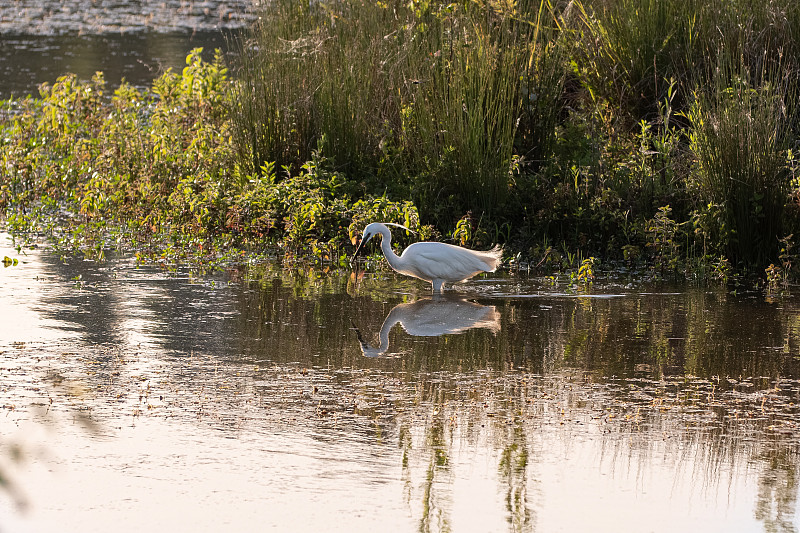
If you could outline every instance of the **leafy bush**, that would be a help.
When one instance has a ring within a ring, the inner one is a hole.
[[[350,224],[370,219],[400,222],[421,229],[416,209],[412,203],[367,197],[339,174],[331,171],[321,149],[297,171],[278,181],[272,162],[263,166],[260,173],[244,173],[236,157],[228,111],[232,86],[218,52],[212,62],[203,61],[199,48],[191,52],[180,75],[168,70],[154,82],[152,90],[143,93],[124,83],[108,98],[102,74],[85,83],[69,75],[41,88],[41,98],[7,103],[0,128],[3,133],[2,165],[0,169],[0,201],[8,222],[17,229],[42,229],[43,220],[67,246],[73,242],[102,254],[105,238],[121,239],[137,247],[149,246],[154,254],[201,255],[235,246],[260,249],[278,243],[289,255],[330,256],[349,242]],[[63,218],[63,210],[74,214]]]

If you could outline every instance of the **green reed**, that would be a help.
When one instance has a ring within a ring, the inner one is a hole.
[[[708,218],[703,226],[712,228],[712,239],[731,260],[753,266],[766,264],[776,255],[780,239],[786,235],[783,222],[789,184],[789,172],[786,159],[791,135],[791,118],[787,100],[797,93],[794,80],[763,73],[753,76],[748,69],[726,57],[726,62],[719,68],[713,90],[707,92],[697,91],[689,116],[692,123],[691,148],[696,157],[696,171],[690,179],[699,192],[701,201],[710,208],[701,211],[701,217]]]
[[[555,103],[563,76],[563,66],[542,72],[544,50],[554,50],[544,27],[555,33],[551,8],[542,1],[528,5],[465,1],[448,4],[429,2],[335,2],[313,5],[286,0],[270,3],[250,39],[242,43],[239,93],[233,102],[240,157],[254,170],[271,161],[294,168],[301,166],[324,137],[326,155],[337,168],[377,189],[401,190],[420,202],[427,215],[442,220],[460,218],[468,209],[487,213],[501,206],[507,193],[519,138],[528,143],[522,153],[538,151],[540,159],[547,139],[552,139]],[[534,105],[522,106],[523,98],[537,100]],[[517,137],[521,124],[528,137]],[[551,121],[546,128],[537,128],[545,120]]]
[[[579,75],[584,78],[592,98],[605,98],[644,119],[657,113],[659,104],[667,97],[671,80],[686,80],[702,59],[698,51],[702,2],[672,2],[668,0],[588,0],[576,4],[577,19],[574,25],[583,37],[575,51],[576,67],[580,70]]]

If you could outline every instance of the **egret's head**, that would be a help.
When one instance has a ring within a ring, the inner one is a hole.
[[[389,222],[385,223],[375,222],[367,225],[363,231],[361,240],[354,254],[353,258],[357,257],[363,248],[374,236],[379,234],[383,236],[383,238],[388,240],[391,239],[391,235],[387,226],[396,226],[406,230],[412,233],[415,233],[413,231],[399,224]]]
[[[376,235],[380,233],[380,228],[382,227],[380,223],[371,223],[366,226],[364,230],[360,241],[353,256],[354,260],[356,258],[369,240]]]

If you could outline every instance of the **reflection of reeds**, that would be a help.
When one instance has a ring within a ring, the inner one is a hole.
[[[678,378],[658,380],[636,379],[592,383],[583,372],[536,375],[522,371],[462,371],[349,368],[339,366],[310,368],[248,359],[195,356],[160,361],[156,372],[147,375],[148,386],[122,379],[111,386],[86,390],[86,405],[101,405],[133,385],[140,395],[115,404],[114,412],[101,410],[103,418],[164,416],[193,423],[206,423],[225,431],[310,431],[322,439],[346,439],[380,453],[396,454],[408,503],[422,531],[446,531],[454,522],[452,489],[465,463],[470,465],[477,455],[497,465],[489,476],[504,506],[498,511],[511,531],[534,530],[540,487],[535,480],[549,449],[555,445],[568,453],[576,439],[588,444],[615,476],[639,475],[661,464],[709,494],[725,490],[741,477],[758,476],[759,492],[755,505],[759,519],[780,529],[796,504],[796,481],[800,468],[799,408],[800,382],[784,380],[756,388],[749,379],[722,386],[718,380]],[[108,371],[98,364],[86,372]],[[134,355],[120,353],[118,357],[133,361]],[[396,439],[400,449],[384,445]]]
[[[760,459],[770,467],[763,470],[759,478],[759,489],[755,512],[756,518],[764,523],[764,530],[770,532],[791,532],[796,531],[793,522],[796,510],[798,483],[798,474],[796,457],[789,457],[785,449],[764,454]]]
[[[425,428],[426,432],[425,439],[426,451],[430,456],[429,463],[426,469],[425,477],[422,483],[423,490],[422,501],[422,514],[419,528],[420,532],[443,531],[450,531],[446,499],[437,493],[436,486],[442,484],[439,474],[446,473],[449,461],[448,456],[448,440],[445,436],[445,426],[438,409],[434,409],[433,414]]]
[[[800,391],[800,384],[793,382],[769,390],[752,391],[744,384],[722,391],[710,380],[622,381],[606,385],[586,383],[581,375],[564,374],[542,378],[516,373],[453,376],[450,380],[439,374],[429,387],[416,387],[427,394],[414,400],[420,410],[432,409],[446,411],[446,423],[453,427],[451,434],[477,448],[487,444],[498,461],[498,491],[504,494],[509,530],[518,531],[531,527],[531,509],[537,505],[529,500],[531,472],[537,469],[535,450],[542,439],[550,442],[553,435],[561,435],[565,447],[577,435],[596,440],[601,463],[608,465],[614,475],[624,477],[633,472],[640,476],[655,464],[663,464],[678,478],[691,479],[693,485],[710,497],[736,483],[738,477],[758,472],[760,492],[756,505],[760,520],[779,522],[791,514],[797,494],[791,490],[777,490],[775,479],[787,480],[792,487],[800,468],[800,442],[798,438],[797,409],[791,401]],[[463,446],[456,441],[436,440],[436,448]],[[426,430],[441,436],[441,418]],[[419,414],[406,413],[405,420],[420,419]]]
[[[526,433],[522,428],[522,424],[516,423],[510,430],[511,434],[508,438],[512,441],[504,447],[500,455],[499,467],[500,481],[507,485],[505,497],[507,517],[511,531],[517,532],[533,530],[533,518],[528,499],[528,478],[529,452]]]
[[[500,329],[495,335],[486,330],[474,330],[445,340],[432,338],[423,342],[398,332],[391,338],[393,350],[405,353],[403,365],[410,369],[460,370],[523,368],[535,373],[549,373],[565,368],[578,368],[600,376],[616,375],[657,377],[686,374],[701,376],[759,376],[798,375],[798,360],[791,357],[800,343],[797,304],[788,298],[780,308],[749,301],[739,301],[723,289],[683,288],[677,293],[657,287],[654,292],[621,295],[617,298],[549,298],[520,300],[508,299],[500,306],[497,299],[474,298],[477,304],[497,306]],[[365,277],[350,299],[338,294],[350,288],[348,278],[337,272],[325,274],[259,266],[244,274],[256,291],[244,291],[238,295],[242,329],[246,337],[261,338],[272,335],[270,343],[281,343],[283,338],[301,340],[296,354],[290,355],[308,366],[313,361],[306,355],[324,350],[339,353],[338,364],[354,364],[352,359],[361,356],[355,333],[343,338],[339,332],[350,329],[352,320],[363,331],[378,331],[393,306],[420,298],[415,282],[377,274]],[[266,347],[251,343],[241,348],[255,352]],[[393,365],[387,362],[376,363],[384,367]],[[603,290],[599,280],[594,290]]]

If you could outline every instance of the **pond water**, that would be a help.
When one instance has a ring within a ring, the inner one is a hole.
[[[224,51],[229,48],[231,34],[203,31],[191,34],[175,33],[153,33],[98,35],[66,35],[52,36],[6,35],[0,33],[0,100],[12,97],[39,96],[38,86],[46,82],[52,84],[58,77],[68,73],[75,73],[80,80],[90,80],[97,71],[103,72],[106,81],[111,89],[118,87],[122,79],[139,88],[149,87],[150,82],[170,67],[179,72],[185,65],[185,57],[193,48],[200,47],[204,49],[203,58],[209,61],[213,59],[214,50],[218,48]]]
[[[52,83],[61,75],[73,73],[83,80],[90,80],[96,71],[102,71],[111,87],[116,87],[123,78],[137,87],[146,86],[167,68],[181,69],[189,51],[197,47],[204,48],[204,58],[210,60],[216,47],[226,52],[236,34],[254,19],[255,0],[160,0],[156,2],[137,0],[4,0],[0,5],[0,98],[38,95],[37,85],[45,82]]]
[[[796,531],[800,442],[799,299],[790,297],[769,301],[758,295],[734,296],[721,289],[607,279],[581,291],[540,278],[505,274],[477,279],[434,301],[424,283],[379,273],[279,269],[268,265],[250,265],[209,272],[141,265],[124,256],[97,263],[40,249],[16,250],[8,237],[0,234],[0,255],[13,260],[0,270],[0,473],[13,484],[0,495],[0,528],[9,531],[275,530],[286,531]]]

